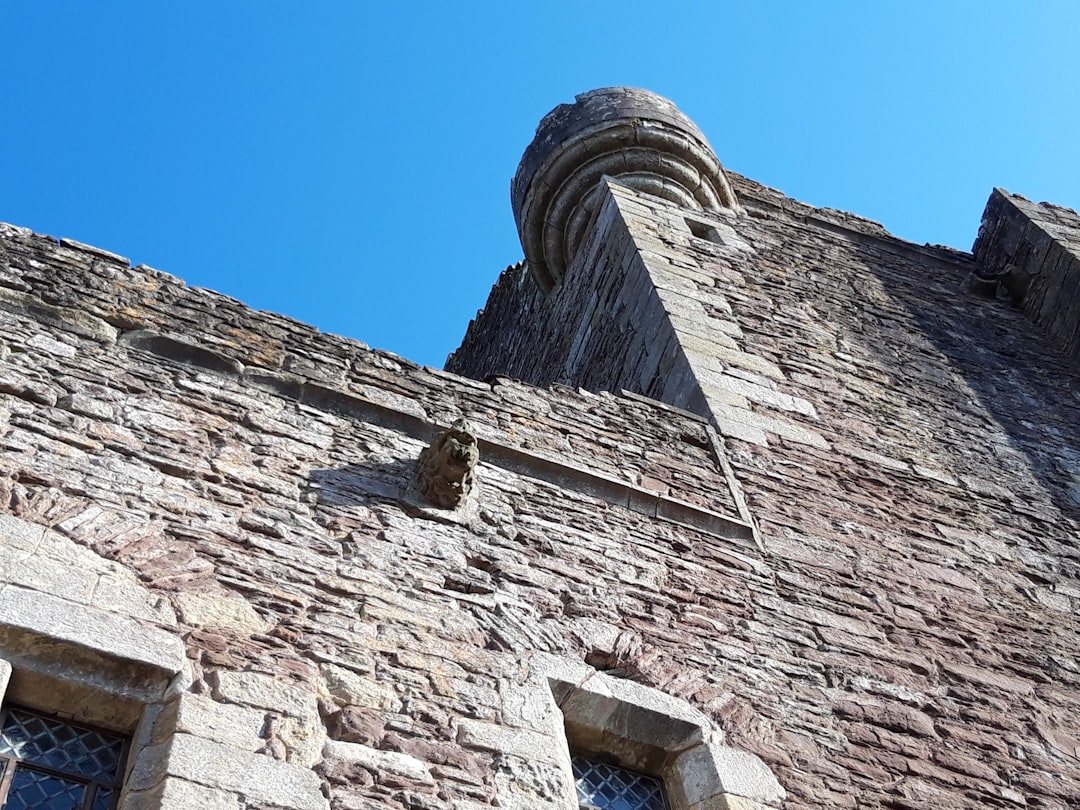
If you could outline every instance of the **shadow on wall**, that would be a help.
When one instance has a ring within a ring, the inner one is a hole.
[[[992,521],[994,533],[1026,529],[1031,547],[1054,552],[1061,566],[1070,564],[1063,554],[1080,517],[1080,386],[1067,358],[1053,347],[1047,335],[1005,299],[981,297],[968,281],[974,264],[963,256],[942,251],[942,261],[914,260],[870,244],[853,250],[856,268],[877,280],[892,306],[899,305],[900,322],[869,324],[865,313],[877,313],[878,300],[851,313],[832,313],[844,327],[844,338],[863,346],[865,354],[892,379],[892,388],[908,423],[923,432],[932,458],[953,462],[954,469],[943,470],[942,486],[959,486],[1019,518],[1010,526]],[[1072,575],[1080,571],[1080,560],[1072,561]],[[1032,522],[1040,524],[1044,531],[1031,532]],[[904,328],[905,313],[911,328]]]
[[[352,464],[335,469],[316,469],[309,473],[306,490],[319,506],[337,510],[346,523],[356,523],[355,508],[371,506],[378,501],[392,502],[395,507],[414,517],[419,517],[445,524],[467,524],[476,517],[477,497],[468,497],[459,508],[447,508],[436,505],[422,492],[418,477],[418,460],[414,457],[404,457],[391,460]]]
[[[317,502],[321,505],[336,507],[348,507],[368,504],[373,497],[391,500],[414,500],[418,497],[414,481],[416,470],[416,459],[402,458],[387,461],[347,465],[337,469],[320,469],[311,471],[308,481],[308,493],[314,493]]]
[[[920,302],[911,306],[912,313],[937,350],[949,360],[952,371],[963,379],[980,405],[1009,439],[1006,444],[987,437],[997,474],[993,487],[983,493],[1011,505],[1015,511],[1063,531],[1062,516],[1075,525],[1080,516],[1080,387],[1066,359],[1049,345],[1047,336],[1005,300],[982,301],[954,286],[943,314]],[[1030,487],[1029,476],[1042,486]],[[1048,496],[1053,508],[1043,500]]]

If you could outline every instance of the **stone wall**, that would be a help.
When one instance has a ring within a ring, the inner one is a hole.
[[[562,722],[547,675],[552,660],[568,671],[631,677],[702,711],[713,747],[726,740],[711,708],[725,681],[702,661],[691,664],[682,624],[706,635],[740,611],[755,583],[769,584],[716,435],[702,420],[652,402],[557,388],[546,392],[501,379],[482,384],[428,369],[237,303],[98,250],[4,226],[0,270],[0,512],[8,515],[0,603],[0,657],[14,664],[9,699],[72,715],[68,692],[103,694],[126,710],[122,716],[83,717],[136,736],[124,807],[299,808],[567,808],[573,804]],[[465,413],[481,441],[478,482],[464,507],[451,511],[434,508],[418,494],[413,478],[416,459],[435,432]],[[176,674],[155,693],[130,694],[112,681],[96,685],[94,668],[68,666],[72,651],[146,668],[131,646],[174,650]],[[727,780],[714,789],[756,801],[778,801],[778,785]],[[117,619],[79,621],[79,633],[47,619],[66,610],[118,615]],[[47,670],[65,686],[35,694],[18,684],[26,674]],[[40,654],[30,658],[10,639],[35,634]],[[95,624],[116,628],[97,640],[83,627]]]
[[[739,177],[732,180],[745,215],[707,216],[612,184],[609,200],[638,251],[626,274],[645,271],[703,397],[696,408],[720,433],[764,547],[762,558],[776,589],[755,589],[746,608],[747,636],[723,634],[726,643],[744,643],[745,661],[761,665],[743,681],[724,655],[714,661],[736,681],[768,683],[764,690],[735,687],[724,727],[731,741],[760,754],[777,772],[791,807],[1070,807],[1080,800],[1077,600],[1080,594],[1076,540],[1080,510],[1080,424],[1071,363],[1008,301],[975,295],[968,279],[981,268],[970,253],[897,241],[874,223],[834,211],[810,208]],[[469,331],[475,346],[507,340],[515,315],[502,287]],[[527,346],[506,356],[506,370],[488,357],[464,356],[468,343],[452,358],[456,369],[482,362],[486,374],[529,367]],[[551,297],[589,300],[580,253],[576,264]],[[581,329],[577,317],[542,321],[534,346]],[[633,388],[640,383],[619,364],[602,364],[610,373],[600,388]],[[634,302],[613,300],[609,312]]]
[[[243,305],[101,251],[4,226],[0,246],[0,554],[0,680],[11,669],[9,697],[59,712],[105,695],[112,715],[95,719],[136,736],[124,808],[573,808],[567,745],[619,754],[665,775],[680,807],[1074,807],[1080,799],[1080,646],[1077,520],[1080,508],[1080,430],[1071,366],[1009,302],[970,293],[971,255],[899,242],[858,217],[806,207],[736,177],[743,214],[707,216],[610,183],[600,223],[629,252],[625,261],[596,241],[604,303],[592,307],[569,273],[554,299],[522,298],[551,316],[528,325],[535,372],[599,387],[606,370],[627,376],[611,385],[666,396],[669,375],[644,372],[631,329],[648,319],[624,316],[620,288],[662,304],[662,325],[700,398],[693,413],[636,396],[529,386],[497,375],[481,382],[429,369]],[[473,422],[482,454],[475,488],[459,510],[434,509],[418,492],[412,474],[422,447],[461,414]],[[125,631],[171,654],[158,664],[132,652]],[[65,610],[115,629],[98,637],[62,622]],[[504,333],[477,323],[476,353],[489,353]],[[25,675],[44,671],[56,687],[34,693]],[[136,672],[152,686],[128,692],[119,672]],[[490,310],[511,321],[514,301],[504,296]]]
[[[479,379],[498,373],[539,386],[567,383],[593,390],[629,390],[684,408],[702,412],[701,395],[667,315],[662,294],[645,268],[643,248],[628,229],[623,206],[633,206],[632,194],[610,181],[596,221],[570,270],[570,278],[556,293],[545,295],[531,279],[525,262],[509,268],[502,274],[482,314],[471,322],[460,348],[448,358],[446,370]]]

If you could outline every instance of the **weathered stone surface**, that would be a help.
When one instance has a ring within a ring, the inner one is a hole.
[[[385,722],[376,711],[355,706],[346,706],[326,717],[327,734],[331,740],[360,743],[370,745],[381,741],[385,732]]]
[[[1058,447],[1078,441],[1073,370],[1007,305],[956,295],[976,263],[969,254],[905,244],[858,218],[816,211],[738,177],[733,180],[749,217],[720,218],[697,231],[684,210],[611,183],[610,197],[558,295],[543,298],[519,283],[521,269],[508,270],[448,367],[477,376],[506,373],[543,385],[558,381],[604,389],[630,388],[707,415],[723,434],[742,493],[759,524],[777,589],[751,587],[753,643],[728,634],[709,648],[729,675],[759,682],[713,700],[731,740],[759,754],[779,775],[792,807],[819,806],[822,796],[838,797],[834,757],[839,757],[848,796],[907,796],[881,786],[912,766],[887,752],[902,739],[910,757],[929,759],[942,716],[962,716],[979,741],[1019,735],[1021,726],[980,709],[990,697],[998,710],[1032,718],[1034,676],[1050,678],[1041,627],[1048,629],[1056,660],[1071,659],[1078,639],[1072,618],[1062,621],[1061,585],[1074,579],[1077,462]],[[956,757],[920,772],[939,807],[1002,800],[1001,774],[1021,762],[1003,751],[993,780]],[[814,752],[793,760],[778,732],[772,742],[749,741],[803,711]],[[818,720],[814,689],[832,687],[832,706],[859,705],[859,713]],[[673,360],[657,378],[649,353],[667,341]],[[743,668],[744,654],[773,644],[765,669]],[[784,696],[768,697],[762,687],[772,671]],[[720,224],[734,229],[740,243],[720,235]],[[735,695],[751,695],[752,713]],[[1006,637],[1010,652],[994,653]]]
[[[254,810],[302,796],[312,806],[343,808],[566,807],[571,798],[557,711],[530,693],[542,654],[565,662],[575,684],[596,670],[691,707],[729,747],[764,762],[787,794],[782,807],[1067,807],[1076,803],[1080,570],[1080,426],[1074,364],[1009,302],[966,294],[965,279],[981,265],[968,253],[904,243],[859,217],[805,206],[730,174],[744,212],[702,214],[613,182],[557,294],[543,297],[520,268],[507,271],[453,363],[485,383],[409,363],[84,248],[0,225],[7,265],[0,284],[20,294],[0,319],[0,601],[28,635],[56,634],[42,652],[55,676],[85,673],[66,652],[105,627],[108,648],[154,657],[168,635],[172,667],[191,668],[191,695],[238,721],[230,730],[193,708],[176,744],[193,756],[180,777]],[[482,497],[455,511],[432,509],[414,494],[414,464],[434,429],[468,413],[481,449]],[[226,594],[251,606],[210,619],[178,595]],[[327,727],[364,748],[365,763],[323,760]],[[140,790],[154,790],[166,773],[140,764]],[[222,761],[226,777],[200,776],[194,762]],[[1055,240],[1064,244],[1069,217],[1054,215]],[[412,769],[383,767],[384,754],[401,754]],[[736,794],[723,794],[716,806],[751,806]],[[551,387],[540,389],[496,375],[502,372]],[[275,790],[247,785],[248,771]]]
[[[178,593],[174,598],[181,620],[190,625],[228,630],[248,634],[264,633],[269,630],[268,624],[263,620],[249,603],[240,599],[213,594],[194,593]]]
[[[725,795],[718,798],[715,806],[717,810],[767,810],[768,805],[737,795]],[[710,810],[707,804],[703,810]]]
[[[176,777],[166,777],[154,787],[144,791],[130,791],[123,805],[124,810],[191,810],[196,807],[200,810],[243,810],[244,804],[240,795],[229,791],[211,788]]]
[[[676,759],[674,767],[678,774],[677,781],[688,804],[694,806],[715,796],[727,794],[746,798],[766,804],[779,804],[785,797],[785,792],[773,774],[759,758],[744,751],[717,744],[705,744],[689,749]]]
[[[159,743],[167,742],[169,735],[179,732],[203,737],[242,750],[254,752],[260,749],[265,743],[262,733],[266,720],[265,712],[232,704],[222,703],[201,695],[185,694],[168,706],[166,711],[157,721],[154,740]]]
[[[287,683],[266,673],[217,671],[210,674],[208,679],[213,688],[214,697],[218,700],[265,709],[303,719],[315,716],[317,711],[313,692]]]
[[[0,555],[7,582],[132,618],[148,620],[157,624],[175,625],[175,617],[166,599],[149,591],[132,573],[121,565],[104,559],[57,532],[44,530],[40,527],[9,515],[0,515]]]
[[[260,803],[298,810],[326,810],[330,805],[320,791],[320,780],[308,767],[286,763],[263,755],[247,753],[225,745],[188,734],[177,733],[156,752],[156,767],[132,773],[130,787],[137,790],[150,790],[164,777],[174,777],[222,792],[240,794],[250,803]]]
[[[461,719],[457,727],[457,741],[466,748],[505,753],[524,758],[559,763],[556,753],[557,747],[552,738],[535,732],[509,728],[499,725],[466,719]]]
[[[356,743],[328,740],[323,753],[326,759],[334,759],[361,765],[374,773],[391,772],[405,777],[416,782],[432,784],[433,780],[427,765],[414,757],[390,751],[382,751]]]
[[[474,472],[479,456],[476,437],[466,419],[458,418],[449,429],[441,433],[421,452],[417,464],[417,479],[421,493],[432,503],[441,508],[456,508],[467,498],[473,484]]]
[[[1076,293],[1080,285],[1080,216],[1074,210],[1047,203],[1036,204],[1001,189],[994,189],[988,201],[973,252],[980,265],[970,277],[977,283],[989,284],[992,296],[999,291],[1048,333],[1052,341],[1075,360],[1080,354],[1080,311],[1076,304]]]
[[[342,706],[351,705],[396,712],[402,708],[402,702],[392,685],[379,681],[375,678],[362,676],[347,668],[332,664],[322,664],[319,668],[327,690],[335,702]]]

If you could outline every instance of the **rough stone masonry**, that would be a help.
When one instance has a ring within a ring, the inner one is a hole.
[[[7,226],[0,227],[0,692],[5,700],[133,735],[121,808],[405,808],[451,810],[575,808],[569,749],[661,776],[674,808],[1070,808],[1080,803],[1080,727],[1077,518],[1080,512],[1080,431],[1075,360],[1069,344],[1080,219],[1072,212],[995,191],[973,253],[904,242],[854,215],[809,207],[722,169],[701,133],[669,103],[645,92],[606,88],[545,119],[514,186],[526,262],[507,268],[444,373],[239,303],[97,249]],[[417,460],[459,417],[468,419],[479,456],[471,488],[453,509],[432,504],[417,479]]]

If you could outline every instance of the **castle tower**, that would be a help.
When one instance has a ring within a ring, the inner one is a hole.
[[[517,378],[533,383],[637,394],[698,414],[722,436],[721,461],[733,471],[743,518],[755,526],[763,566],[781,599],[749,594],[754,624],[781,659],[788,677],[778,694],[755,702],[755,711],[815,715],[831,729],[825,737],[788,726],[770,757],[792,806],[1007,806],[1033,802],[1063,808],[1080,802],[1075,733],[1063,748],[1026,742],[1039,723],[1038,680],[1080,651],[1079,600],[1057,601],[1080,573],[1080,417],[1075,360],[1080,344],[1080,217],[1071,210],[994,190],[973,252],[904,242],[874,222],[837,210],[812,208],[720,167],[702,133],[668,101],[638,90],[611,88],[585,94],[545,116],[515,176],[511,194],[526,261],[506,269],[446,368],[479,379]],[[1036,750],[1050,795],[1032,796],[1036,776],[1017,760]],[[838,793],[826,763],[846,762],[853,782]],[[1061,714],[1080,723],[1080,703],[1073,692]],[[1001,713],[994,720],[979,707],[986,699]],[[1025,579],[1047,576],[1034,594]],[[730,660],[716,665],[728,673],[740,666]]]
[[[511,199],[526,262],[507,271],[458,350],[448,359],[448,370],[480,378],[497,372],[539,385],[562,383],[602,390],[628,390],[707,416],[736,434],[763,439],[762,423],[746,406],[748,389],[771,402],[783,401],[793,413],[809,416],[813,407],[782,392],[783,371],[744,345],[717,272],[737,271],[756,251],[739,233],[760,214],[762,201],[751,200],[748,210],[741,206],[731,183],[701,131],[668,100],[647,91],[630,88],[606,88],[579,95],[573,105],[560,105],[542,119],[511,184]],[[777,432],[813,443],[820,440],[802,426],[781,421],[770,424]]]
[[[518,230],[534,280],[547,293],[561,281],[580,248],[587,228],[595,221],[606,177],[633,189],[664,199],[689,210],[715,212],[737,208],[732,190],[709,144],[699,129],[668,100],[644,90],[620,87],[599,89],[580,95],[574,105],[560,105],[544,117],[523,157],[511,185],[511,201]]]

